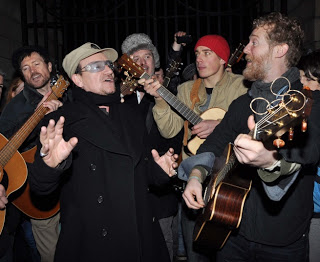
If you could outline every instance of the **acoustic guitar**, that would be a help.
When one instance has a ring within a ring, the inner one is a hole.
[[[127,71],[124,71],[125,80],[124,78],[121,83],[120,88],[122,102],[124,102],[123,98],[127,95],[131,95],[136,89],[136,88],[141,87],[138,83],[137,79],[133,78]],[[169,66],[166,70],[166,71],[164,79],[163,86],[167,88],[170,82],[171,78],[175,75],[179,74],[178,72],[180,69],[181,62],[181,58],[179,57],[178,59],[172,60]]]
[[[243,170],[246,166],[239,163],[233,151],[233,147],[229,143],[222,158],[217,158],[210,173],[211,178],[209,183],[205,189],[204,198],[205,206],[197,219],[193,234],[194,244],[202,247],[219,249],[222,248],[233,230],[239,227],[246,198],[251,187],[251,178],[247,176]],[[268,109],[268,113],[259,121],[257,122],[253,131],[248,133],[255,139],[259,133],[259,140],[264,141],[266,148],[283,146],[285,142],[280,137],[289,130],[289,140],[293,140],[293,129],[292,127],[302,122],[302,131],[306,130],[305,118],[310,114],[311,109],[312,99],[308,98],[301,92],[293,90],[288,92],[277,106]]]
[[[34,155],[36,151],[36,147],[33,148],[21,154],[17,151],[47,112],[50,110],[42,105],[41,104],[16,133],[9,140],[0,133],[0,181],[2,181],[5,169],[8,179],[8,185],[6,191],[9,201],[12,197],[12,202],[15,206],[29,217],[37,219],[45,219],[51,217],[59,211],[60,205],[58,201],[50,210],[40,210],[32,200],[30,189],[27,179],[28,172],[26,162],[31,163],[34,161]],[[46,100],[47,101],[56,100],[61,97],[69,85],[69,82],[61,76],[56,80],[54,80],[55,83],[52,87],[52,92]],[[0,234],[1,234],[5,221],[6,209],[0,211]]]
[[[228,68],[230,68],[235,64],[239,62],[242,58],[244,54],[244,50],[245,46],[244,44],[240,43],[238,47],[236,49],[232,54],[229,59],[227,65]]]
[[[156,92],[170,105],[184,118],[189,121],[192,125],[196,125],[205,119],[216,120],[221,120],[226,112],[222,109],[218,108],[213,108],[209,109],[203,113],[202,112],[201,116],[198,115],[186,105],[182,102],[173,94],[169,90],[162,85]],[[133,77],[138,78],[150,79],[151,77],[145,72],[143,68],[135,63],[127,54],[123,54],[118,60],[118,65],[128,71]],[[195,154],[198,148],[205,140],[195,137],[193,143],[192,141],[190,146],[188,143],[188,147],[191,153]]]

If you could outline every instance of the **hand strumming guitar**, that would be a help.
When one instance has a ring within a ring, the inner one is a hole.
[[[65,141],[62,136],[64,123],[65,120],[64,117],[61,117],[55,125],[55,121],[51,119],[47,127],[42,126],[40,134],[40,141],[42,145],[40,152],[41,155],[43,155],[43,161],[49,166],[53,168],[57,167],[60,163],[66,159],[76,145],[78,141],[77,137],[72,137],[69,141]]]
[[[186,187],[182,195],[185,202],[188,207],[194,209],[199,209],[204,207],[204,203],[202,193],[202,184],[200,183],[201,179],[201,173],[199,169],[194,168],[189,176],[189,179]]]
[[[213,131],[217,125],[222,121],[218,120],[204,120],[202,121],[191,128],[192,132],[191,131],[192,135],[196,135],[200,138],[202,139],[206,139]]]

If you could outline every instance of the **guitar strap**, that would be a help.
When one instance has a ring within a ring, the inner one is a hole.
[[[200,101],[200,99],[198,95],[198,93],[202,80],[200,77],[199,79],[195,80],[194,84],[193,85],[192,89],[190,93],[190,99],[192,103],[191,108],[193,110],[196,103]],[[183,145],[185,146],[187,145],[188,135],[188,126],[189,122],[186,120],[185,119],[184,126],[184,130]]]

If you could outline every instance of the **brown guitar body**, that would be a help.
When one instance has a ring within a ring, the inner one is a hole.
[[[241,220],[244,203],[251,186],[251,180],[244,175],[243,165],[234,165],[230,171],[229,169],[229,174],[220,182],[215,174],[211,179],[205,193],[205,198],[206,206],[197,219],[193,234],[193,238],[196,245],[207,248],[213,248],[217,249],[222,248],[232,230],[239,227]],[[225,165],[228,165],[230,154],[231,156],[232,148],[229,144],[227,153]],[[216,160],[215,165],[218,164]]]
[[[40,208],[40,205],[36,205],[36,197],[32,196],[29,184],[27,180],[23,187],[17,192],[18,197],[15,198],[12,202],[15,206],[28,216],[35,219],[46,219],[51,217],[57,213],[60,209],[60,202],[55,200],[55,203],[48,203],[48,207],[44,208]],[[32,163],[34,160],[34,156],[37,148],[35,147],[21,154],[24,159],[26,163]]]
[[[4,171],[5,170],[8,177],[8,187],[6,190],[7,195],[9,199],[13,199],[12,202],[16,207],[28,216],[32,218],[39,219],[44,219],[48,218],[52,216],[58,212],[60,208],[59,202],[55,203],[54,207],[49,210],[40,210],[32,200],[30,189],[27,179],[28,171],[27,167],[26,162],[31,163],[34,161],[34,156],[36,151],[36,147],[35,147],[21,154],[17,151],[4,167]],[[5,217],[6,213],[4,208],[4,210],[0,210],[0,226],[2,230],[5,221]],[[0,136],[0,150],[4,147],[8,141],[1,133]]]

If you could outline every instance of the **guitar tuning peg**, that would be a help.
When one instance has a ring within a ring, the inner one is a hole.
[[[278,148],[282,148],[285,144],[285,143],[282,139],[278,138],[273,141],[273,145]]]
[[[306,132],[307,128],[307,123],[306,119],[303,119],[302,121],[301,130],[302,132]]]
[[[289,130],[288,137],[289,141],[292,141],[294,136],[294,131],[292,127],[291,126]]]

